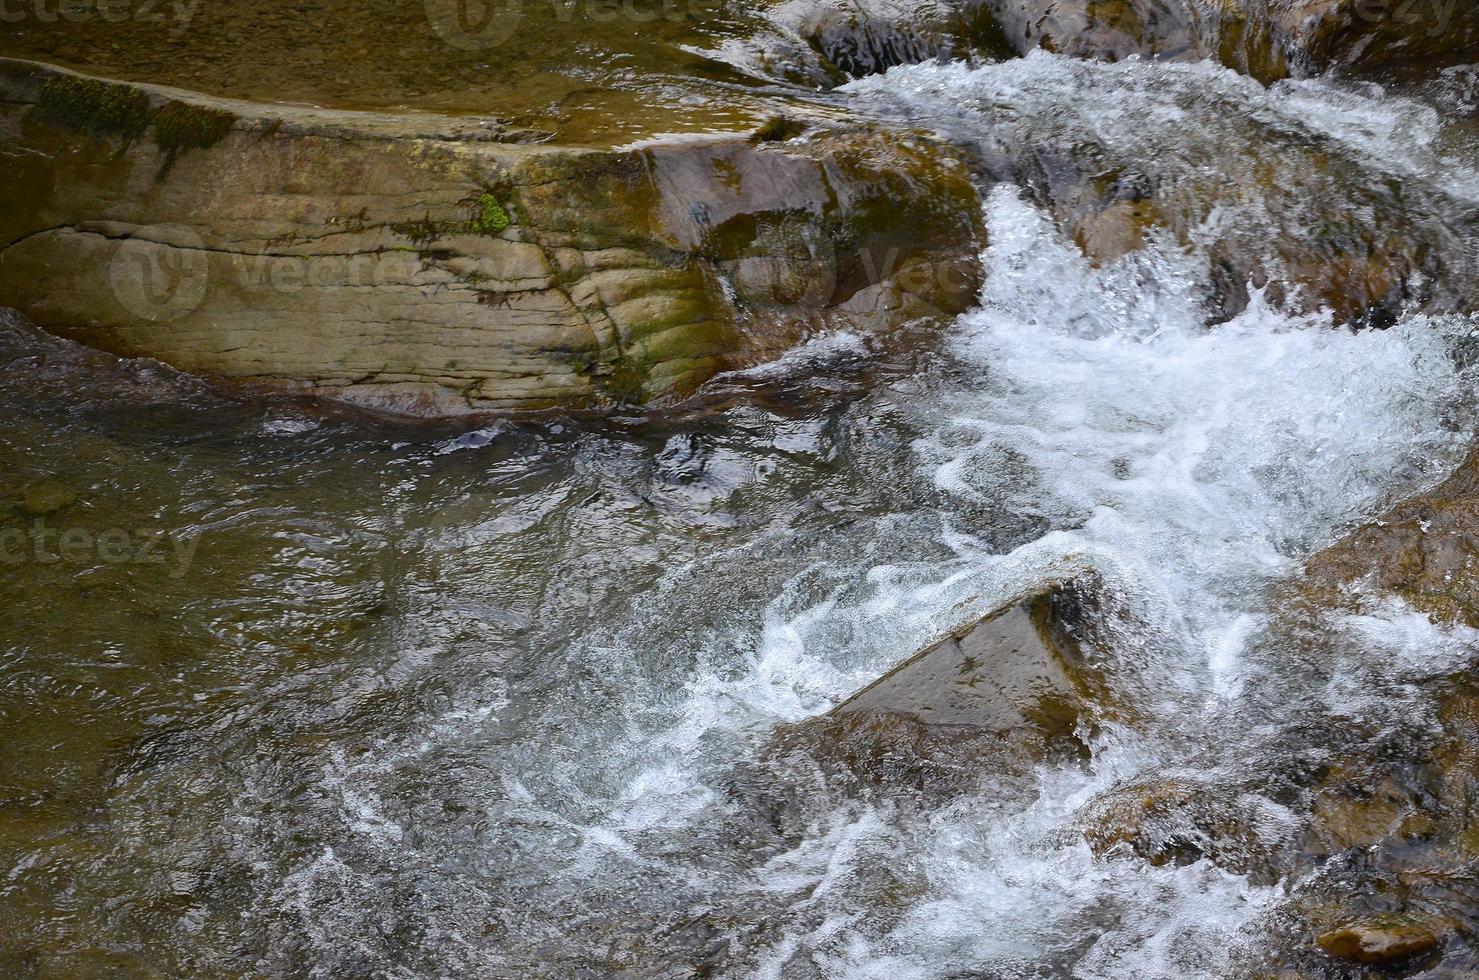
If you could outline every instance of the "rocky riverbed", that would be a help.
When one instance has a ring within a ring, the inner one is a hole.
[[[290,8],[266,1],[117,18],[115,7],[28,8],[0,47],[0,304],[0,576],[0,974],[22,976],[1460,977],[1479,972],[1479,318],[1479,22],[1467,4],[1144,0],[1108,3],[511,4],[489,9],[340,0]]]

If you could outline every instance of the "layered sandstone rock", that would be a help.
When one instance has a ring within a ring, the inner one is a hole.
[[[227,101],[167,89],[109,83],[17,61],[0,63],[0,143],[14,166],[0,196],[0,300],[61,335],[119,354],[153,356],[187,372],[294,387],[382,408],[432,414],[670,401],[690,394],[710,375],[770,358],[816,331],[834,328],[873,330],[960,312],[975,295],[981,232],[976,190],[954,153],[909,132],[837,127],[778,142],[718,136],[611,151],[520,143],[522,131],[453,117],[336,112]]]

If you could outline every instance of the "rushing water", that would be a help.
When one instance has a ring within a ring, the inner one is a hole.
[[[553,419],[465,428],[392,428],[297,407],[231,400],[142,362],[100,369],[81,353],[20,335],[8,341],[1,492],[14,504],[40,480],[64,483],[76,502],[4,527],[164,532],[160,562],[75,558],[7,564],[1,631],[0,961],[41,972],[423,976],[637,975],[1182,977],[1226,974],[1292,883],[1240,877],[1201,860],[1177,867],[1088,851],[1078,821],[1099,793],[1168,765],[1207,780],[1280,766],[1279,739],[1313,711],[1367,710],[1341,677],[1397,681],[1471,658],[1475,638],[1389,608],[1349,624],[1373,656],[1333,677],[1284,657],[1269,614],[1269,590],[1341,529],[1451,469],[1473,429],[1472,320],[1408,314],[1389,330],[1355,332],[1254,299],[1238,316],[1209,329],[1204,260],[1166,240],[1095,269],[1028,196],[1002,185],[989,193],[985,291],[932,352],[879,356],[868,337],[830,337],[729,385],[769,394],[667,421]],[[773,752],[775,726],[821,713],[935,635],[1035,583],[1086,566],[1097,570],[1134,615],[1114,665],[1113,695],[1135,724],[1103,723],[1086,758],[970,765],[950,792],[840,778],[803,754]],[[1381,93],[1306,82],[1236,108],[1225,72],[1174,68],[1210,80],[1205,99],[1155,65],[1083,67],[1038,57],[988,68],[920,66],[856,84],[853,96],[898,114],[968,119],[981,99],[1056,126],[1104,126],[1061,116],[1065,100],[1091,105],[1112,81],[1129,117],[1164,121],[1115,138],[1169,141],[1210,126],[1276,125],[1287,140],[1324,141],[1418,192],[1463,198],[1479,179],[1437,116],[1396,111]],[[1241,799],[1272,830],[1301,818],[1270,798]],[[1037,77],[1068,88],[1027,98],[1020,85]]]

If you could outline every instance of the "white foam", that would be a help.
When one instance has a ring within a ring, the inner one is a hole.
[[[562,638],[531,653],[552,663],[518,691],[500,681],[489,712],[454,706],[409,737],[376,745],[363,762],[339,760],[340,816],[369,871],[348,870],[349,850],[308,853],[278,893],[313,941],[360,954],[355,907],[339,894],[367,881],[452,890],[456,913],[425,913],[446,928],[443,961],[492,975],[590,937],[572,924],[662,911],[678,922],[695,909],[718,909],[735,975],[905,978],[959,974],[1154,978],[1216,975],[1263,912],[1283,896],[1202,862],[1157,868],[1134,856],[1091,854],[1076,823],[1094,797],[1196,747],[1213,750],[1240,735],[1229,723],[1271,664],[1250,657],[1264,627],[1266,590],[1321,544],[1395,494],[1435,479],[1456,460],[1474,411],[1473,380],[1457,370],[1449,348],[1475,328],[1469,320],[1410,317],[1387,331],[1352,332],[1272,308],[1259,294],[1235,320],[1208,329],[1201,258],[1163,241],[1096,269],[1013,189],[990,194],[982,305],[955,324],[948,359],[863,405],[842,424],[907,434],[887,451],[911,455],[912,473],[876,476],[898,482],[899,505],[887,514],[859,511],[853,529],[795,551],[784,519],[744,537],[707,537],[711,524],[673,522],[694,544],[669,548],[663,572],[611,600],[581,580],[555,583],[601,605],[598,618],[543,601]],[[919,644],[1042,580],[1097,568],[1143,622],[1116,653],[1114,689],[1147,719],[1134,732],[1106,724],[1087,766],[1051,766],[939,806],[834,796],[791,772],[807,810],[799,843],[750,865],[749,842],[704,835],[738,809],[723,789],[779,723],[816,715],[904,658]],[[988,118],[1038,110],[1104,140],[1149,147],[1176,127],[1205,126],[1216,138],[1219,113],[1248,112],[1308,133],[1327,93],[1319,84],[1271,92],[1210,66],[1095,65],[1035,56],[1005,67],[921,66],[856,83],[851,90],[927,112]],[[453,771],[491,830],[442,851],[366,787],[445,753],[477,762]],[[1455,664],[1466,634],[1425,660],[1433,636],[1400,612],[1374,611],[1347,624],[1378,651],[1362,669],[1427,672]],[[745,431],[705,457],[734,467],[753,456],[757,494],[777,452],[822,443],[823,421],[803,432],[741,410],[728,418]],[[1381,154],[1384,140],[1426,139],[1428,124],[1360,123],[1361,103],[1336,103],[1324,131],[1364,154]],[[511,923],[499,949],[454,929],[469,907]],[[1004,553],[993,519],[1030,517],[1046,530]],[[862,343],[847,335],[819,340],[796,358],[852,356]],[[686,434],[653,451],[653,472],[689,465]],[[1264,799],[1239,801],[1275,834],[1294,818]],[[486,755],[490,726],[522,722],[532,731]],[[634,550],[660,536],[622,510],[618,526]],[[516,877],[517,898],[486,888],[482,870],[494,866]],[[480,448],[498,434],[488,429],[439,444],[436,453]],[[614,469],[631,462],[605,443],[589,454]],[[784,584],[756,593],[751,582],[777,565]],[[565,535],[580,537],[582,511],[572,504]],[[867,459],[835,461],[874,480]],[[525,697],[555,718],[520,715]],[[517,537],[534,519],[502,529]]]
[[[951,611],[987,608],[1033,577],[1091,564],[1132,597],[1150,630],[1130,638],[1114,669],[1120,689],[1156,716],[1139,735],[1116,731],[1101,745],[1091,772],[1044,771],[1036,800],[1024,810],[993,813],[991,800],[977,799],[919,825],[877,831],[877,813],[835,818],[870,830],[871,850],[850,838],[848,862],[906,860],[927,869],[928,894],[889,930],[837,920],[854,903],[809,899],[822,910],[802,917],[772,954],[782,960],[804,950],[831,976],[933,976],[980,968],[1007,975],[1059,961],[1085,977],[1212,975],[1225,966],[1236,937],[1283,893],[1257,887],[1202,862],[1179,869],[1150,868],[1136,857],[1095,859],[1071,829],[1080,805],[1193,744],[1214,745],[1253,665],[1240,655],[1261,626],[1264,591],[1342,524],[1370,511],[1397,482],[1421,483],[1454,462],[1463,442],[1443,421],[1467,399],[1447,346],[1470,329],[1468,322],[1415,317],[1385,332],[1350,333],[1315,317],[1290,317],[1256,299],[1245,313],[1216,329],[1206,329],[1189,256],[1158,247],[1095,270],[1016,191],[1000,187],[989,199],[986,285],[981,308],[960,319],[955,344],[959,358],[976,369],[969,386],[938,389],[920,407],[923,433],[913,448],[942,491],[965,502],[1009,500],[1011,509],[1035,509],[1059,529],[1005,556],[960,547],[960,563],[920,583],[918,568],[874,567],[878,596],[852,609],[830,599],[767,640],[754,673],[726,685],[726,697],[764,712],[785,703],[784,718],[816,695],[789,702],[777,692],[775,658],[795,672],[778,689],[798,691],[845,681],[822,652],[843,619],[856,630],[911,621],[920,637]],[[840,851],[820,838],[811,842],[814,882],[835,880]],[[946,537],[962,545],[980,535],[947,514]],[[1074,949],[1095,928],[1103,934],[1089,949]],[[789,887],[799,873],[794,861],[783,873]]]

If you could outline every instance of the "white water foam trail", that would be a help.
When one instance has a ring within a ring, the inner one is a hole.
[[[748,566],[783,550],[787,530],[673,570],[608,629],[573,641],[563,663],[612,704],[530,737],[548,739],[511,760],[492,759],[501,793],[486,809],[495,833],[482,861],[522,854],[519,925],[550,943],[568,930],[572,906],[586,918],[661,905],[725,909],[724,919],[773,929],[756,939],[738,930],[725,962],[733,976],[944,977],[967,971],[1002,977],[1186,977],[1224,974],[1240,939],[1282,895],[1199,861],[1181,868],[1090,854],[1076,822],[1089,800],[1194,745],[1216,748],[1238,740],[1237,712],[1269,664],[1247,654],[1266,626],[1266,590],[1347,524],[1377,512],[1385,499],[1437,479],[1457,461],[1474,412],[1473,380],[1457,368],[1452,349],[1477,326],[1460,318],[1409,317],[1389,330],[1351,333],[1318,316],[1294,317],[1255,300],[1231,322],[1207,327],[1199,258],[1162,241],[1098,270],[1016,191],[998,187],[987,202],[986,284],[979,308],[956,323],[949,362],[881,397],[911,433],[916,478],[939,498],[935,513],[867,518],[865,547],[841,557],[804,554],[784,587],[758,600],[745,593]],[[753,761],[775,724],[821,713],[935,635],[1049,576],[1091,566],[1132,602],[1138,629],[1117,653],[1115,689],[1146,721],[1133,731],[1109,728],[1086,767],[1042,767],[1027,788],[994,785],[933,808],[847,798],[811,814],[800,843],[751,867],[735,841],[700,836],[726,805],[717,785],[736,761]],[[347,821],[381,841],[395,870],[478,863],[417,855],[387,832],[372,787],[381,772],[481,739],[482,729],[456,720],[401,753],[381,752],[341,782]],[[975,88],[982,79],[963,68],[924,66],[868,84],[906,90],[917,80],[948,105],[954,85]],[[447,920],[460,965],[498,975],[545,953],[486,949]],[[1112,71],[1154,87],[1160,66],[1051,67],[1027,59],[1027,69],[1084,94],[1084,73]],[[1048,532],[1004,554],[978,514],[1034,515]],[[936,558],[891,558],[889,545],[930,533]],[[1412,623],[1378,615],[1351,626],[1377,639]],[[685,618],[714,624],[655,641],[656,627]],[[1185,124],[1181,117],[1143,95],[1165,127]],[[318,928],[324,915],[306,891],[301,913]],[[483,880],[469,874],[464,903],[480,901]],[[1290,819],[1266,800],[1269,822]],[[590,703],[581,690],[562,705]]]
[[[1169,156],[1184,164],[1208,166],[1226,174],[1237,160],[1252,168],[1290,136],[1310,147],[1325,141],[1359,159],[1369,176],[1388,175],[1428,185],[1468,201],[1479,201],[1479,176],[1474,163],[1479,149],[1463,120],[1473,107],[1464,104],[1441,113],[1444,95],[1394,94],[1373,83],[1356,83],[1325,78],[1281,81],[1269,86],[1211,62],[1183,63],[1131,60],[1114,63],[1064,57],[1038,49],[1021,59],[977,67],[958,62],[903,66],[850,83],[842,88],[862,105],[884,106],[889,115],[937,122],[953,134],[1030,124],[1043,134],[1071,134],[1097,140],[1124,161]],[[1281,174],[1285,182],[1298,183],[1311,175]]]
[[[1081,977],[1174,977],[1216,974],[1238,933],[1280,896],[1200,862],[1187,868],[1151,868],[1136,860],[1095,859],[1073,830],[1073,815],[1091,798],[1175,751],[1174,737],[1211,745],[1224,737],[1215,727],[1246,679],[1240,651],[1263,626],[1265,590],[1344,523],[1370,513],[1387,492],[1434,478],[1455,460],[1462,442],[1444,416],[1470,409],[1448,349],[1473,324],[1415,317],[1386,332],[1350,333],[1316,318],[1291,318],[1257,301],[1232,323],[1204,327],[1188,256],[1156,248],[1097,271],[1012,189],[998,188],[987,206],[991,240],[982,305],[958,324],[957,354],[977,375],[970,387],[934,391],[917,454],[937,485],[962,501],[1010,498],[1014,509],[1038,509],[1058,530],[1003,557],[964,547],[948,578],[921,579],[918,569],[873,568],[874,601],[850,610],[829,605],[790,622],[781,659],[794,668],[819,655],[843,618],[862,630],[882,619],[913,621],[926,636],[944,610],[985,609],[1023,583],[1066,568],[1095,567],[1135,600],[1147,631],[1128,640],[1115,669],[1121,691],[1154,719],[1139,733],[1118,732],[1101,743],[1090,771],[1043,771],[1037,799],[1023,810],[1003,812],[988,798],[966,800],[907,830],[880,831],[873,812],[847,823],[864,841],[849,840],[848,867],[903,858],[926,869],[930,893],[885,933],[871,934],[845,920],[846,901],[830,908],[814,931],[790,937],[774,963],[806,951],[831,976],[943,976],[960,969],[1023,977],[1066,959]],[[773,670],[766,666],[726,690],[733,701],[773,704]],[[836,875],[837,843],[827,839],[811,856],[819,882]],[[956,526],[958,541],[973,541],[977,528]]]
[[[1231,323],[1205,327],[1189,256],[1157,246],[1095,270],[1036,208],[1002,187],[988,201],[987,283],[980,307],[957,323],[952,365],[897,397],[910,419],[919,476],[945,495],[936,532],[951,560],[895,563],[858,557],[802,570],[763,610],[738,606],[722,617],[721,631],[744,637],[754,616],[761,624],[747,658],[737,663],[718,646],[702,652],[685,685],[626,673],[649,641],[651,625],[708,608],[696,587],[722,597],[729,585],[679,568],[632,612],[632,622],[580,643],[572,658],[625,692],[620,723],[597,743],[580,743],[577,725],[550,770],[506,768],[495,823],[510,827],[548,882],[532,906],[634,900],[640,908],[678,895],[774,926],[777,936],[736,954],[730,976],[926,977],[981,970],[992,976],[1179,977],[1225,974],[1240,939],[1283,894],[1199,861],[1184,867],[1151,867],[1138,857],[1093,856],[1076,821],[1093,798],[1187,751],[1237,741],[1237,713],[1256,667],[1243,653],[1264,627],[1266,589],[1347,522],[1372,513],[1386,496],[1436,478],[1457,459],[1471,399],[1449,349],[1474,323],[1414,317],[1387,331],[1347,332],[1317,318],[1287,316],[1257,301]],[[1145,719],[1134,731],[1109,727],[1088,767],[1041,767],[1025,789],[983,777],[981,792],[925,809],[823,796],[801,843],[741,873],[714,873],[702,857],[733,842],[693,838],[726,806],[714,784],[734,761],[751,757],[775,724],[822,712],[943,628],[985,611],[1030,583],[1086,566],[1100,571],[1144,623],[1116,653],[1114,690]],[[981,500],[1039,514],[1051,532],[1004,555],[966,517]],[[407,842],[384,835],[370,770],[344,779],[346,820],[405,865]],[[406,759],[377,758],[375,768],[412,761],[479,734],[459,721],[420,740]],[[496,972],[522,962],[468,947],[463,963]],[[1256,801],[1269,822],[1294,819],[1270,801]],[[714,566],[742,571],[750,556],[729,552]],[[598,763],[598,772],[570,766],[572,750]],[[883,541],[898,531],[881,518],[871,532]],[[317,908],[304,916],[324,936]],[[817,597],[816,576],[835,583]]]

